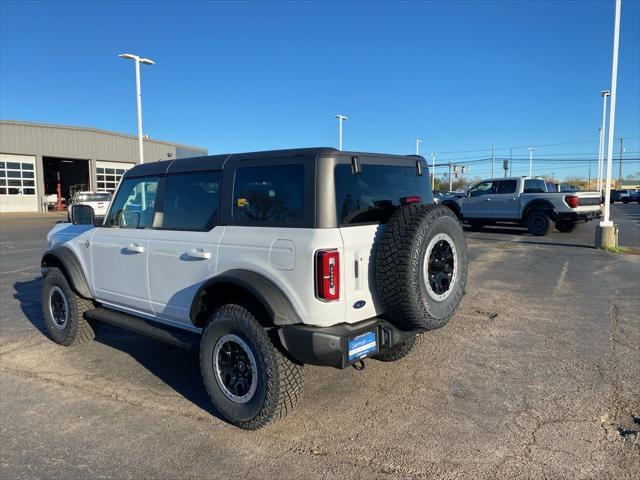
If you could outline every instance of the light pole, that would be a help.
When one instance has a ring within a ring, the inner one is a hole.
[[[532,166],[533,156],[533,152],[535,149],[534,147],[530,147],[528,148],[529,152],[529,177],[532,177]]]
[[[435,153],[431,153],[432,163],[431,175],[432,191],[434,190],[435,186],[435,162],[437,154]]]
[[[621,0],[616,0],[615,7],[614,34],[613,43],[612,64],[609,117],[607,156],[607,162],[605,192],[605,201],[603,218],[600,223],[600,227],[613,227],[613,223],[610,220],[610,199],[613,153],[614,132],[615,122],[616,92],[617,87],[618,57],[620,28]]]
[[[419,152],[420,146],[420,145],[422,142],[422,140],[418,139],[415,140],[416,148],[416,155],[420,155],[420,150]]]
[[[143,136],[142,123],[141,89],[140,76],[140,63],[148,65],[154,65],[155,62],[147,58],[142,58],[137,55],[127,53],[121,54],[118,57],[133,60],[135,63],[136,86],[137,104],[137,112],[138,134],[139,158],[139,162],[140,164],[144,163]]]
[[[600,92],[603,99],[602,118],[602,125],[599,130],[600,134],[599,145],[598,170],[598,177],[597,186],[598,191],[601,191],[603,187],[602,182],[603,171],[604,157],[604,143],[606,127],[605,128],[606,116],[607,102],[607,98],[610,94],[610,91],[604,90]]]
[[[335,116],[339,121],[339,150],[342,151],[343,149],[343,122],[344,120],[348,120],[348,117],[340,114],[336,114]]]

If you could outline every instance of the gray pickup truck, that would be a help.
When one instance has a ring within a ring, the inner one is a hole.
[[[481,228],[486,225],[497,223],[515,223],[527,227],[530,233],[537,236],[543,236],[548,233],[553,222],[560,232],[572,232],[577,222],[593,220],[601,215],[601,198],[599,192],[549,192],[545,181],[541,178],[523,177],[486,179],[471,187],[463,197],[448,197],[440,202],[455,211],[459,219],[467,223],[473,228]]]

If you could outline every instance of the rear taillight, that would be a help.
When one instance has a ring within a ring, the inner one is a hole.
[[[565,201],[570,208],[576,208],[580,205],[580,201],[579,197],[572,195],[568,195],[570,196],[565,196]]]
[[[339,300],[339,251],[334,249],[332,250],[320,250],[316,252],[316,293],[317,298],[327,301],[334,301]]]

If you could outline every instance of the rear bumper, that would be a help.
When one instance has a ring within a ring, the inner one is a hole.
[[[375,318],[353,324],[341,324],[329,327],[317,327],[300,324],[283,326],[278,332],[283,346],[294,359],[303,364],[307,364],[343,368],[358,362],[360,358],[349,361],[348,348],[349,340],[368,332],[375,331],[377,342],[377,353],[383,353],[398,344],[416,335],[422,331],[403,331],[391,324],[388,320],[380,318]]]
[[[561,221],[570,222],[588,221],[600,218],[601,214],[600,210],[595,211],[583,212],[559,212],[557,215],[557,220]]]

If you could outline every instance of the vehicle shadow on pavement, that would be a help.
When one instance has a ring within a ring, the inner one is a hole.
[[[46,335],[47,330],[41,315],[41,309],[40,294],[42,283],[42,277],[39,276],[35,279],[23,282],[15,282],[14,285],[15,294],[12,296],[19,302],[21,311],[33,326],[42,333]]]
[[[109,347],[120,351],[128,355],[161,381],[187,400],[216,418],[224,420],[211,403],[201,378],[198,352],[190,352],[144,336],[103,323],[101,323],[96,333],[95,341]],[[19,301],[21,311],[31,324],[46,337],[49,338],[41,313],[40,292],[43,278],[39,277],[32,280],[14,283],[15,294],[14,298]],[[125,377],[123,368],[123,381],[129,381],[129,377]]]
[[[201,378],[198,351],[189,351],[107,324],[101,323],[97,331],[95,341],[120,351],[128,355],[165,384],[193,404],[215,417],[224,421],[222,417],[212,405]]]

